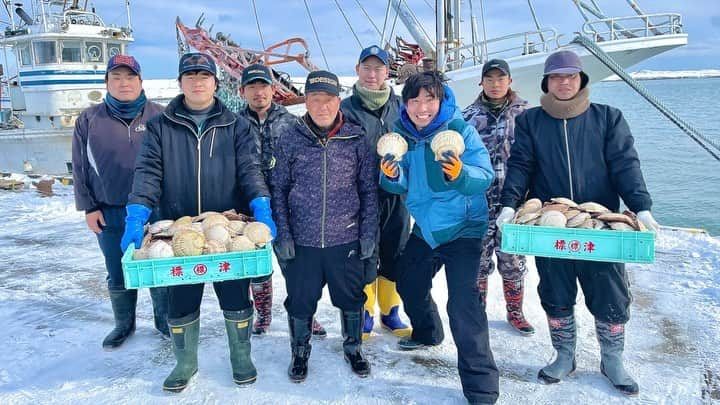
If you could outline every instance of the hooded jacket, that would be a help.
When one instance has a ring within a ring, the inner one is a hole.
[[[452,91],[446,86],[445,96],[440,105],[440,110],[429,126],[418,131],[412,123],[404,106],[401,108],[400,117],[395,125],[395,131],[401,134],[408,143],[408,151],[400,162],[400,176],[393,180],[380,173],[380,186],[386,190],[398,194],[406,194],[406,204],[416,223],[415,233],[422,237],[432,249],[459,238],[482,238],[487,230],[488,210],[485,192],[493,179],[493,171],[487,151],[474,127],[464,121],[456,105]],[[459,157],[464,164],[459,177],[454,181],[450,182],[445,179],[440,163],[436,161],[430,146],[433,138],[440,132],[447,129],[454,130],[462,135],[465,145],[465,151]]]

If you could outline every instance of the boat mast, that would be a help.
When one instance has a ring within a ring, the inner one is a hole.
[[[444,0],[436,0],[436,46],[435,48],[436,56],[435,60],[436,64],[436,70],[444,73],[445,61],[445,10],[446,4]]]
[[[132,33],[133,31],[131,23],[130,4],[130,0],[126,0],[125,3],[126,7],[127,21],[127,27],[129,32]]]
[[[405,0],[392,0],[393,7],[403,23],[413,38],[418,44],[426,55],[434,55],[436,48],[436,46],[424,32],[412,16],[407,8],[407,4],[402,4]],[[388,42],[393,39],[388,38]],[[444,9],[435,9],[439,11]],[[440,13],[436,13],[437,16]]]

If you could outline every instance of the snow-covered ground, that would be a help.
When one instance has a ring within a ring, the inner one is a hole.
[[[342,359],[339,316],[325,295],[317,316],[330,332],[326,340],[314,340],[308,380],[302,384],[290,383],[285,375],[290,356],[286,319],[282,304],[285,292],[282,276],[275,274],[274,320],[268,336],[253,339],[253,356],[260,375],[256,384],[240,389],[232,382],[225,330],[217,301],[209,285],[202,309],[199,373],[185,392],[175,395],[162,392],[161,383],[174,365],[170,342],[162,339],[152,328],[150,299],[146,291],[140,292],[138,331],[119,351],[104,352],[100,343],[113,324],[106,291],[102,258],[93,235],[85,227],[82,213],[75,212],[71,187],[54,185],[56,196],[42,197],[30,186],[22,192],[0,192],[0,207],[6,218],[0,230],[0,325],[3,346],[0,355],[0,404],[155,403],[238,403],[269,404],[289,403],[465,404],[456,370],[456,352],[446,323],[447,341],[427,351],[401,352],[395,346],[396,338],[379,329],[364,346],[373,366],[372,376],[364,380],[353,375]],[[633,315],[627,329],[627,367],[640,383],[641,393],[634,403],[707,403],[720,400],[720,240],[704,235],[690,235],[666,231],[657,240],[657,262],[652,265],[628,265],[634,292]],[[599,354],[592,319],[578,296],[579,335],[578,372],[560,384],[547,387],[536,382],[537,371],[553,357],[547,327],[536,291],[538,279],[531,260],[525,309],[539,333],[531,337],[519,336],[505,323],[499,276],[491,277],[488,305],[492,348],[501,373],[501,403],[573,404],[584,403],[627,403],[599,373]],[[446,288],[443,274],[438,274],[433,292],[445,319]]]

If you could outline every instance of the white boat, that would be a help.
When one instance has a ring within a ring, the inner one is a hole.
[[[31,9],[35,11],[32,15],[23,7],[10,1],[2,1],[11,21],[0,39],[0,46],[11,49],[14,59],[7,56],[5,62],[7,80],[13,116],[6,115],[0,135],[0,171],[67,175],[71,170],[71,137],[76,118],[85,108],[102,101],[105,95],[104,77],[107,60],[113,55],[126,52],[128,44],[133,41],[128,8],[128,21],[125,27],[108,26],[94,10],[79,6],[79,1],[46,0],[34,1]],[[7,65],[14,65],[15,75],[7,75]]]
[[[13,14],[9,1],[3,2],[11,17],[17,14],[21,22],[10,27],[0,39],[0,45],[10,49],[15,56],[18,74],[9,81],[14,115],[4,125],[18,127],[0,131],[0,172],[23,172],[61,175],[70,173],[70,137],[75,118],[85,108],[102,100],[105,93],[103,81],[104,67],[108,57],[117,52],[125,52],[128,44],[133,40],[130,19],[129,2],[125,1],[129,18],[126,27],[108,27],[96,13],[79,7],[77,1],[36,1],[37,16],[31,17],[25,12]],[[405,1],[392,0],[393,7],[387,7],[386,19],[396,13],[425,54],[433,60],[437,69],[445,71],[461,107],[471,103],[478,95],[482,64],[490,58],[501,57],[509,62],[513,72],[513,88],[532,103],[536,103],[540,94],[539,84],[544,62],[548,54],[558,49],[572,49],[579,54],[592,81],[600,81],[613,73],[584,47],[563,37],[556,29],[543,27],[535,21],[535,29],[492,38],[478,35],[477,18],[471,11],[471,39],[468,44],[462,43],[460,16],[466,9],[461,9],[460,0],[436,0],[436,39],[430,40]],[[598,9],[596,0],[589,5],[580,0],[573,0],[586,21],[580,28],[583,37],[592,42],[624,68],[631,66],[658,54],[686,44],[688,37],[682,30],[682,20],[680,14],[643,14],[633,0],[627,0],[638,15],[624,17],[607,17]],[[382,32],[378,43],[390,44]],[[468,0],[471,10],[474,1]],[[531,0],[528,4],[533,12]]]

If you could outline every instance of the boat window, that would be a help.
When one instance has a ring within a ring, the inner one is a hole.
[[[102,42],[86,42],[86,57],[87,61],[92,62],[103,62],[103,46]]]
[[[61,42],[61,52],[62,62],[74,62],[78,63],[82,62],[81,56],[82,42],[80,41],[73,41],[65,40]]]
[[[30,45],[31,44],[27,43],[26,44],[18,45],[18,48],[20,63],[23,66],[27,66],[32,65],[32,55],[30,49]]]
[[[111,57],[122,53],[122,48],[120,43],[116,43],[108,42],[108,56]]]
[[[57,56],[56,45],[55,41],[34,41],[35,60],[37,64],[44,64],[57,63]]]

